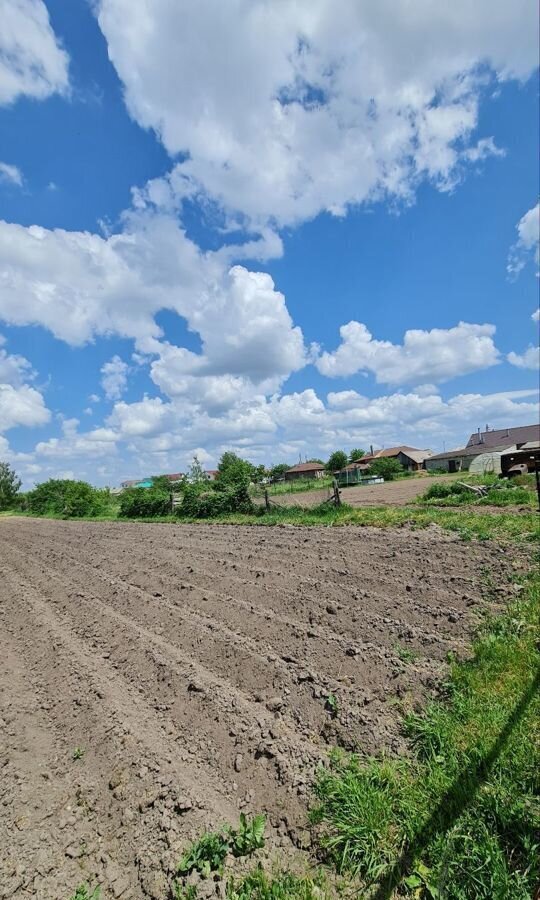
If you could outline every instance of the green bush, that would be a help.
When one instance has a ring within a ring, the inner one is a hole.
[[[123,492],[120,496],[119,516],[130,518],[149,518],[169,515],[171,512],[171,502],[169,493],[159,488],[131,488]]]
[[[109,491],[97,489],[83,481],[50,479],[46,482],[40,484],[26,495],[26,507],[32,514],[40,516],[53,515],[63,516],[67,518],[74,517],[97,516],[104,513],[108,507],[110,500]]]
[[[466,488],[459,484],[454,482],[444,482],[430,485],[427,491],[423,494],[422,499],[428,500],[431,499],[440,499],[448,497],[452,495],[465,494],[463,493],[472,494]]]
[[[232,485],[224,489],[202,489],[197,485],[186,485],[183,491],[183,502],[176,512],[181,518],[212,518],[231,513],[251,513],[254,509],[249,495],[248,486],[241,483],[237,485]]]
[[[403,475],[405,470],[401,464],[395,459],[382,457],[374,460],[369,464],[369,474],[375,475],[383,477],[385,481],[393,480],[396,476]]]

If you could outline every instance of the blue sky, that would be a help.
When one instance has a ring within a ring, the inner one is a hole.
[[[431,0],[419,2],[413,22],[404,2],[357,9],[348,3],[303,2],[279,15],[274,7],[254,1],[248,15],[240,3],[108,0],[91,4],[84,0],[7,0],[7,25],[0,44],[0,457],[10,458],[27,485],[53,475],[76,475],[104,485],[150,472],[185,470],[195,452],[211,468],[226,448],[267,464],[359,446],[404,444],[435,449],[459,445],[480,425],[502,427],[538,421],[538,319],[538,89],[536,27],[529,3],[456,3],[447,11]]]

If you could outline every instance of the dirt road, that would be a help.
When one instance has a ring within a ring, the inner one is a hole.
[[[345,487],[341,489],[341,495],[342,501],[354,507],[367,506],[402,506],[412,502],[427,490],[432,483],[447,481],[453,476],[444,476],[402,478],[395,481],[391,481],[376,485],[366,485]],[[309,507],[317,505],[327,499],[330,495],[329,488],[288,494],[283,493],[270,498],[280,505],[287,506],[296,505],[304,507]]]
[[[182,848],[203,829],[238,819],[239,811],[268,813],[268,853],[285,855],[310,846],[305,807],[314,768],[334,743],[371,750],[400,748],[396,697],[413,704],[433,689],[449,650],[460,651],[486,602],[480,598],[480,581],[488,572],[494,585],[505,586],[510,563],[505,553],[486,545],[459,542],[435,528],[420,532],[325,528],[198,526],[63,522],[0,518],[0,897],[67,900],[81,881],[97,879],[102,883],[102,898],[164,898]],[[325,706],[330,693],[337,698],[337,716]],[[417,655],[416,662],[404,662],[403,647]]]

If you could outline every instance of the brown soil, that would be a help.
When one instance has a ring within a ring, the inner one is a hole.
[[[481,611],[505,599],[510,561],[504,552],[486,544],[462,543],[433,527],[421,532],[347,528],[197,526],[67,522],[13,518],[0,520],[0,897],[67,900],[81,880],[100,881],[103,898],[165,898],[181,849],[205,828],[238,821],[239,811],[268,813],[268,853],[285,855],[309,848],[310,836],[305,827],[309,787],[316,766],[333,744],[372,751],[401,749],[397,697],[415,705],[434,689],[449,651],[462,652]],[[480,595],[485,573],[498,588],[487,602]],[[400,645],[418,654],[414,664],[400,661]],[[324,703],[330,693],[338,699],[338,714],[334,719]]]
[[[341,488],[341,497],[342,501],[354,507],[367,506],[401,506],[406,505],[422,494],[434,483],[452,480],[452,476],[420,476],[418,477],[404,478],[375,485],[360,485]],[[288,494],[280,494],[269,498],[278,504],[285,506],[297,505],[304,507],[311,507],[319,504],[330,496],[330,491],[327,487],[322,489]]]

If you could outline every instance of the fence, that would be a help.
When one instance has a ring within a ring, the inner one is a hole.
[[[280,508],[285,509],[291,506],[314,506],[326,503],[337,506],[341,505],[341,500],[340,493],[337,481],[334,479],[332,485],[320,490],[312,490],[302,495],[302,502],[295,501],[295,493],[275,495],[271,496],[266,488],[262,500],[266,509],[269,511],[273,508]],[[274,498],[279,495],[280,503]]]

